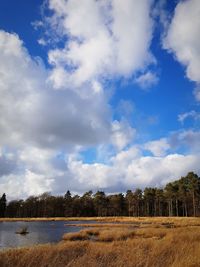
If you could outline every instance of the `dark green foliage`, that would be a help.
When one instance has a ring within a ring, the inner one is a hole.
[[[0,216],[15,217],[74,217],[113,216],[200,216],[200,178],[192,172],[190,172],[184,177],[182,177],[178,180],[169,183],[162,189],[158,188],[148,187],[143,190],[139,189],[132,190],[128,190],[125,195],[121,193],[117,194],[107,195],[102,191],[97,191],[94,195],[92,191],[85,192],[82,196],[76,195],[72,196],[69,189],[64,196],[53,196],[49,193],[44,193],[39,196],[31,196],[25,200],[20,200],[10,201],[6,206],[6,196],[4,193],[0,200]]]
[[[73,212],[72,201],[72,197],[70,191],[68,190],[65,195],[64,198],[64,213],[65,217],[69,217],[73,216]]]
[[[94,202],[95,212],[97,216],[107,216],[108,208],[108,199],[103,191],[97,191],[95,195],[94,193]]]
[[[7,203],[6,198],[5,192],[0,199],[0,217],[5,217],[6,207],[6,201]]]

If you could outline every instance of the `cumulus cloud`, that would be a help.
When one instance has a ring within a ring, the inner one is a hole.
[[[76,187],[76,180],[73,176],[75,171],[75,167],[78,163],[64,159],[57,159],[60,150],[65,155],[69,154],[79,147],[91,146],[110,143],[118,152],[126,148],[132,140],[136,131],[124,120],[111,122],[111,113],[107,98],[100,79],[109,75],[116,75],[128,77],[138,70],[143,69],[154,60],[149,49],[152,36],[153,23],[150,15],[151,1],[144,0],[136,5],[130,0],[123,9],[120,1],[115,0],[108,2],[87,0],[82,3],[75,1],[49,0],[49,7],[53,12],[53,16],[49,20],[52,32],[57,27],[62,38],[68,37],[63,49],[56,48],[49,51],[48,58],[52,68],[47,70],[40,58],[32,58],[17,34],[0,31],[0,111],[1,115],[0,126],[0,147],[10,147],[15,152],[15,159],[7,159],[5,153],[1,156],[0,163],[4,165],[2,169],[0,182],[2,190],[13,196],[17,196],[12,187],[18,188],[19,195],[24,196],[41,193],[43,191],[58,191],[62,188],[57,189],[56,180],[61,180],[65,183]],[[105,172],[104,181],[107,177],[106,166],[97,165],[86,168],[91,173]],[[43,46],[47,42],[44,38],[39,41]],[[83,179],[80,174],[78,180],[82,186]],[[90,181],[84,181],[90,185]],[[45,24],[39,22],[40,26]],[[77,85],[78,89],[74,90]]]
[[[43,174],[37,174],[32,172],[26,169],[25,173],[19,174],[12,173],[8,175],[2,176],[1,177],[0,182],[1,188],[1,192],[6,192],[8,199],[14,199],[19,198],[19,199],[30,196],[31,195],[38,195],[48,191],[52,191],[52,185],[53,179],[50,179]]]
[[[168,28],[167,34],[163,41],[164,48],[173,53],[178,61],[186,67],[186,75],[190,80],[195,82],[200,83],[200,40],[199,36],[200,32],[200,19],[199,21],[200,13],[200,4],[199,0],[191,0],[187,1],[180,1],[177,5],[175,9],[174,15]]]
[[[101,87],[96,81],[84,89],[84,93],[79,92],[69,88],[66,90],[54,90],[48,82],[48,71],[39,58],[32,58],[17,35],[0,30],[0,112],[1,116],[0,121],[0,145],[1,149],[0,162],[0,178],[1,192],[5,191],[11,196],[16,196],[16,190],[23,196],[34,193],[36,194],[53,188],[50,185],[62,172],[55,159],[58,152],[63,150],[69,153],[78,147],[98,144],[108,141],[112,132],[110,121],[110,109],[107,103],[107,99]]]
[[[107,78],[114,75],[118,75],[124,77],[129,77],[137,71],[142,70],[149,64],[155,61],[149,49],[152,37],[153,27],[153,21],[150,14],[153,1],[143,0],[137,2],[129,0],[125,4],[118,0],[102,1],[87,0],[83,1],[73,0],[66,1],[62,0],[49,0],[49,9],[54,13],[48,20],[52,28],[56,28],[59,35],[67,37],[63,48],[52,49],[49,53],[49,62],[53,67],[50,79],[55,88],[61,88],[68,83],[75,86],[79,86],[86,82],[102,77]]]
[[[129,144],[134,141],[133,140],[133,139],[136,133],[136,130],[131,127],[126,121],[122,121],[120,122],[115,120],[115,121],[112,122],[112,129],[111,142],[118,150],[122,150],[123,149]]]
[[[0,143],[1,147],[9,147],[9,153],[2,149],[0,159],[0,165],[1,169],[0,178],[1,190],[6,191],[10,197],[27,196],[31,194],[39,194],[45,191],[61,192],[62,188],[57,185],[56,181],[60,179],[66,184],[75,186],[76,179],[73,178],[75,162],[67,162],[64,155],[69,154],[80,147],[109,143],[113,145],[118,151],[124,149],[131,141],[135,134],[135,130],[124,120],[111,122],[110,110],[101,84],[95,81],[78,91],[68,87],[67,90],[54,90],[48,80],[48,71],[39,58],[32,58],[17,35],[0,31],[0,73],[1,77],[0,86],[0,111],[1,115],[0,126]],[[58,151],[64,151],[60,159],[56,157],[60,152]],[[99,166],[97,172],[108,168]],[[92,173],[96,170],[96,166],[92,172],[88,166],[88,170]],[[82,181],[81,175],[78,180]],[[18,193],[14,192],[17,188]]]
[[[79,188],[84,188],[84,190],[95,189],[106,189],[107,192],[112,192],[113,190],[124,191],[129,188],[133,189],[137,187],[156,186],[164,186],[166,183],[185,175],[191,170],[193,170],[198,173],[200,172],[199,163],[200,155],[189,155],[185,156],[180,154],[171,154],[164,157],[156,157],[152,156],[146,157],[141,156],[140,152],[135,148],[133,147],[128,150],[119,153],[114,157],[113,157],[110,165],[100,163],[90,164],[86,164],[79,160],[75,160],[68,163],[69,172],[71,172],[76,185],[76,190]]]
[[[16,34],[11,34],[1,31],[0,34],[0,108],[1,117],[0,122],[0,144],[5,145],[12,145],[14,146],[26,143],[32,145],[57,148],[61,146],[64,147],[68,145],[83,145],[99,143],[109,137],[110,127],[110,113],[106,98],[103,91],[97,85],[93,85],[93,89],[88,85],[85,90],[85,94],[81,94],[71,89],[61,91],[55,90],[48,84],[48,71],[43,65],[40,59],[34,59],[30,57],[22,42]]]
[[[144,149],[148,150],[155,156],[162,157],[160,156],[164,156],[168,153],[167,152],[170,148],[170,146],[167,139],[165,138],[161,138],[163,139],[148,142],[144,144]]]
[[[135,181],[137,181],[137,185],[144,187],[144,185],[151,186],[151,185],[162,186],[168,182],[178,178],[186,174],[191,169],[199,173],[199,168],[198,163],[199,157],[197,156],[189,155],[185,156],[177,154],[172,154],[165,157],[142,157],[136,161],[136,164],[133,164],[128,167],[127,182],[134,184],[133,183],[133,177],[135,177]]]
[[[93,163],[86,163],[80,158],[79,153],[71,154],[63,154],[57,155],[52,151],[43,150],[43,149],[30,148],[30,151],[25,150],[18,153],[18,163],[20,167],[24,166],[24,170],[8,173],[2,176],[0,182],[1,186],[1,190],[6,191],[10,197],[26,197],[32,194],[40,194],[45,191],[50,191],[54,193],[64,193],[67,189],[80,194],[88,190],[104,190],[107,192],[118,192],[139,187],[143,188],[147,186],[157,186],[162,188],[166,183],[185,175],[192,170],[200,175],[200,170],[199,163],[200,157],[199,153],[194,153],[186,155],[180,154],[170,154],[166,155],[166,150],[172,145],[169,140],[163,139],[147,143],[142,146],[136,145],[118,152],[110,157],[108,161],[104,163],[97,162]],[[183,133],[179,137],[178,142],[186,143],[192,147],[199,146],[199,133]],[[143,151],[147,149],[152,151],[153,156],[144,156]],[[15,191],[13,187],[20,189]]]
[[[181,149],[185,151],[187,153],[198,154],[200,151],[200,131],[197,130],[197,131],[190,129],[188,130],[184,130],[172,133],[169,138],[168,141],[169,144],[172,149]]]
[[[51,38],[57,34],[57,39],[62,43],[48,51],[49,68],[45,66],[40,58],[32,58],[29,54],[23,43],[17,35],[0,31],[0,148],[0,190],[7,193],[10,198],[20,197],[26,197],[32,194],[40,194],[47,190],[53,193],[63,193],[68,189],[79,193],[91,189],[104,189],[108,192],[124,191],[129,188],[152,186],[161,186],[170,180],[175,179],[191,170],[200,173],[199,164],[199,154],[189,155],[174,154],[166,155],[174,143],[187,145],[193,150],[199,143],[200,138],[198,132],[191,131],[179,133],[173,138],[164,138],[152,141],[142,145],[132,145],[137,131],[123,118],[131,115],[133,111],[132,103],[127,101],[121,102],[122,115],[119,120],[112,121],[112,114],[103,84],[105,80],[113,77],[124,78],[138,77],[136,81],[143,87],[156,84],[157,78],[153,73],[147,70],[148,65],[156,62],[150,50],[153,28],[154,24],[151,15],[151,8],[153,1],[147,0],[136,1],[128,0],[125,5],[119,0],[100,1],[88,0],[81,1],[75,0],[49,0],[47,4],[51,14],[47,19]],[[194,70],[194,66],[198,65],[192,55],[186,61],[179,56],[173,43],[173,19],[166,38],[166,48],[176,53],[179,61],[186,65],[188,69],[187,75],[191,79],[198,82],[198,76]],[[111,148],[104,161],[87,164],[80,156],[79,151],[87,151],[87,147],[94,147],[107,153],[106,147]],[[196,46],[192,44],[195,39],[184,43],[191,48],[192,53],[197,53]],[[37,41],[42,45],[50,45],[49,41],[43,36]],[[175,12],[182,13],[182,7],[188,2],[180,2]],[[144,156],[144,150],[149,150],[153,156]],[[44,26],[45,22],[37,22],[34,27]],[[137,73],[143,73],[139,78]],[[191,0],[190,3],[197,3]]]

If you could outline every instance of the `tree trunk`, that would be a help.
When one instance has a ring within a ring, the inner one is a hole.
[[[160,201],[159,199],[158,206],[158,213],[160,217],[161,215],[161,206],[160,208],[161,204],[160,206]]]
[[[128,201],[128,207],[129,205],[128,210],[129,216],[130,218],[130,201]]]
[[[178,200],[176,198],[176,216],[179,216],[178,207]]]
[[[173,202],[171,198],[169,203],[170,209],[170,216],[169,214],[170,217],[173,216]]]
[[[168,205],[169,217],[171,216],[171,211],[170,206],[171,208],[170,203],[170,199],[168,202]]]
[[[147,200],[147,216],[149,216],[149,202]]]
[[[186,218],[188,216],[187,207],[186,200],[184,203],[185,213]]]
[[[158,215],[157,214],[157,204],[155,200],[154,204],[155,202],[154,207],[154,216]]]
[[[140,203],[138,203],[138,208],[137,215],[139,218],[140,214]]]
[[[195,192],[193,190],[193,216],[196,217],[196,211],[195,198]]]

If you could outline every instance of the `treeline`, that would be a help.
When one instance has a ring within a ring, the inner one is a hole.
[[[200,216],[200,177],[193,172],[189,172],[186,176],[167,184],[162,190],[161,188],[147,187],[143,190],[139,189],[131,190],[127,190],[126,194],[119,193],[119,194],[106,195],[104,191],[98,191],[95,193],[88,191],[81,196],[77,195],[72,196],[69,190],[64,196],[54,196],[49,193],[45,193],[39,196],[31,196],[25,200],[14,200],[7,203],[5,194],[3,194],[0,200],[0,216],[3,217],[74,217],[111,216]]]

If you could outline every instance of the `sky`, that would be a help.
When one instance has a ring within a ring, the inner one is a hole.
[[[0,194],[6,193],[9,199],[25,198],[31,195],[37,195],[47,192],[57,195],[63,195],[68,189],[74,194],[81,194],[89,190],[103,190],[107,193],[125,192],[129,189],[143,188],[152,186],[162,187],[167,183],[186,175],[190,170],[200,175],[200,18],[200,0],[194,0],[128,0],[124,1],[116,0],[1,0],[0,5]]]

